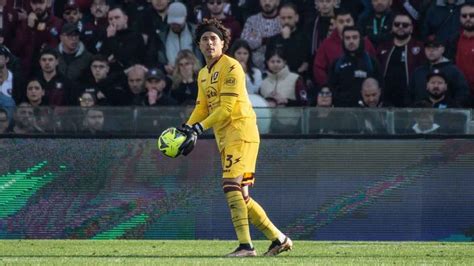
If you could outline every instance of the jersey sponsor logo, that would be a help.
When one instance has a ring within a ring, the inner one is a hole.
[[[211,84],[216,83],[218,79],[219,73],[220,72],[216,72],[212,75],[211,80]]]
[[[236,84],[236,79],[233,77],[228,77],[225,81],[224,83],[226,84],[224,85],[233,86]]]
[[[210,86],[207,88],[206,89],[206,95],[208,99],[213,99],[211,98],[217,97],[217,91],[214,87]]]

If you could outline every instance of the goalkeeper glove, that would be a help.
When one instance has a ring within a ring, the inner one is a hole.
[[[195,143],[196,145],[198,135],[202,134],[203,130],[203,129],[200,123],[197,123],[192,126],[186,125],[188,124],[184,124],[177,130],[179,130],[185,134],[187,138],[185,142],[180,147],[182,155],[186,156],[194,149]]]

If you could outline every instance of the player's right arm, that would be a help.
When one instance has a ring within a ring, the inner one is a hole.
[[[200,83],[198,82],[198,94],[195,107],[190,117],[186,123],[186,124],[191,126],[204,120],[209,114],[207,105],[208,105],[206,96],[204,92],[204,89],[202,88]],[[198,77],[198,81],[202,79]]]

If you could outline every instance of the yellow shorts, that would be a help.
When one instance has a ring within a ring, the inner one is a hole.
[[[256,163],[259,147],[259,143],[240,141],[242,142],[238,142],[232,143],[225,147],[224,148],[221,153],[221,160],[223,172],[223,178],[235,178],[241,176],[245,177],[241,184],[253,184],[254,180],[253,175],[255,171]]]

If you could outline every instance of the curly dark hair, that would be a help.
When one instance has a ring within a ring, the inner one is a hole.
[[[223,52],[224,53],[226,52],[229,47],[231,37],[230,36],[230,32],[218,19],[214,18],[207,19],[205,18],[197,27],[195,33],[196,31],[195,38],[195,43],[198,44],[203,33],[204,33],[203,30],[205,27],[212,26],[218,29],[222,34],[224,43]]]

